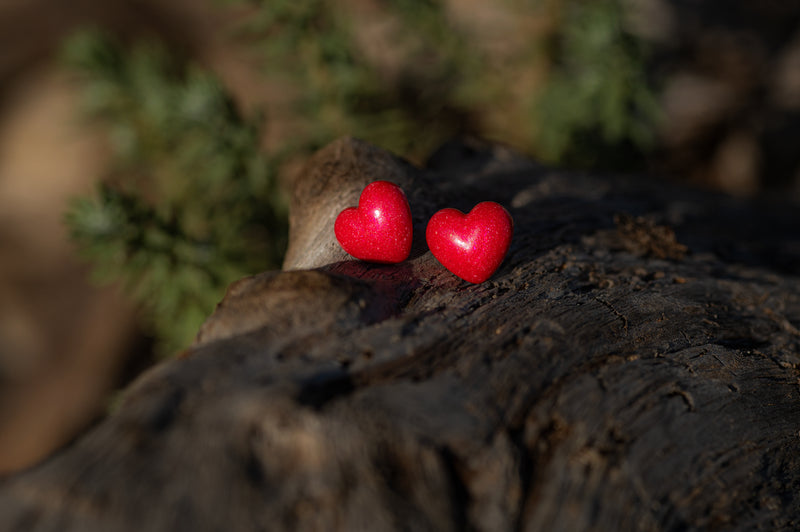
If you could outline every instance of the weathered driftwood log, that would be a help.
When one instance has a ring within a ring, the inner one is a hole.
[[[493,530],[772,530],[800,528],[800,228],[791,210],[753,208],[722,197],[679,189],[651,181],[569,174],[542,168],[503,149],[454,144],[438,152],[423,172],[366,143],[344,138],[318,153],[295,185],[292,207],[292,235],[284,271],[263,273],[234,284],[185,357],[156,367],[131,386],[119,410],[47,462],[0,485],[1,530]],[[509,255],[493,279],[472,286],[447,273],[426,250],[422,231],[431,213],[447,205],[467,210],[487,198],[507,205],[517,224]],[[408,262],[382,267],[350,260],[336,244],[332,228],[337,212],[356,203],[361,188],[375,179],[390,179],[407,190],[415,222],[415,247]]]

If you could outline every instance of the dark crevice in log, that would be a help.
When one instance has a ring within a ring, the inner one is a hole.
[[[328,402],[351,393],[355,388],[354,380],[346,370],[315,374],[307,381],[303,383],[296,399],[299,404],[309,406],[318,410],[324,407]]]
[[[168,429],[179,415],[179,411],[186,393],[180,388],[171,389],[161,404],[157,405],[155,411],[152,413],[148,423],[150,429],[156,434]]]
[[[519,426],[512,424],[508,431],[509,439],[513,446],[518,458],[518,479],[521,495],[530,493],[532,488],[532,482],[535,475],[535,463],[531,456],[531,452],[526,443],[525,424]],[[520,496],[514,509],[514,513],[513,530],[523,530],[527,527],[524,519],[527,500],[524,496]]]
[[[470,498],[469,493],[461,478],[457,464],[458,458],[449,448],[443,447],[440,451],[445,472],[449,481],[452,493],[451,496],[453,503],[453,510],[451,518],[451,522],[454,530],[470,530],[469,523],[466,511],[470,504]]]

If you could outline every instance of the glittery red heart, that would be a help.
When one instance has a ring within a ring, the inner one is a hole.
[[[429,221],[426,231],[426,238],[429,248],[434,256],[440,263],[457,276],[472,283],[480,283],[486,280],[495,272],[502,262],[508,250],[513,232],[513,221],[509,213],[499,204],[492,202],[482,202],[477,205],[466,215],[455,209],[449,208],[438,211]]]
[[[339,214],[335,222],[334,231],[337,239],[346,252],[357,259],[378,263],[396,263],[404,261],[409,255],[412,242],[412,221],[410,207],[405,195],[401,188],[387,181],[377,181],[368,185],[362,192],[357,207],[346,208]]]

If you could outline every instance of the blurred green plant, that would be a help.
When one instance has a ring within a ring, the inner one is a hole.
[[[379,6],[390,42],[371,42],[377,34],[364,32],[370,21],[358,16],[349,8],[322,0],[224,0],[228,3],[251,5],[253,14],[246,28],[260,39],[268,75],[287,79],[299,89],[296,110],[308,126],[294,148],[304,154],[345,133],[360,136],[413,159],[420,159],[444,140],[458,134],[473,134],[508,143],[549,163],[590,168],[634,166],[653,145],[660,112],[647,68],[647,47],[627,28],[625,0],[505,0],[500,8],[522,19],[549,19],[528,35],[508,37],[517,41],[516,49],[499,58],[475,43],[476,37],[455,21],[444,0],[404,0]],[[389,73],[365,49],[382,48],[394,71]],[[531,71],[542,71],[531,82]],[[527,32],[522,24],[512,31]]]
[[[83,254],[95,263],[95,274],[103,280],[121,280],[143,309],[154,331],[161,354],[168,354],[187,346],[230,282],[247,274],[278,266],[285,247],[287,227],[286,204],[277,186],[274,162],[265,158],[259,150],[260,137],[257,119],[243,120],[218,81],[201,69],[181,64],[156,44],[142,44],[126,50],[97,32],[80,32],[65,44],[65,63],[84,80],[84,106],[89,115],[108,125],[116,162],[94,197],[76,199],[66,213],[67,226]]]
[[[457,21],[445,0],[408,0],[371,4],[371,9],[356,14],[354,5],[318,0],[217,0],[221,3],[250,5],[244,30],[263,55],[266,77],[280,81],[292,95],[289,134],[278,135],[266,151],[259,149],[259,117],[243,119],[216,78],[195,66],[184,64],[153,43],[122,48],[97,33],[80,33],[65,45],[67,64],[85,80],[85,110],[108,126],[117,161],[94,197],[75,200],[66,218],[73,236],[104,279],[122,279],[147,312],[164,354],[185,347],[232,279],[279,265],[285,243],[287,212],[277,179],[286,162],[305,160],[313,151],[342,135],[354,135],[418,161],[448,138],[469,133],[504,142],[553,164],[621,169],[651,147],[658,118],[655,92],[647,77],[647,50],[626,28],[623,0],[506,0],[500,4],[518,24],[508,41],[516,44],[499,54],[484,46],[466,24]]]
[[[656,128],[660,118],[660,109],[652,82],[647,77],[647,50],[643,42],[626,30],[625,9],[621,0],[562,0],[554,32],[549,41],[548,59],[552,70],[532,101],[532,126],[536,129],[531,140],[537,154],[547,162],[586,167],[612,167],[618,171],[640,160],[636,155],[647,151],[654,146]]]
[[[471,79],[476,79],[480,67],[479,54],[471,48],[464,34],[456,30],[447,16],[444,3],[436,0],[402,0],[381,5],[381,22],[388,30],[376,38],[391,39],[387,42],[371,42],[375,35],[365,35],[365,24],[343,5],[323,0],[227,0],[223,3],[251,5],[255,10],[243,29],[255,38],[263,54],[266,75],[284,80],[297,89],[294,112],[304,120],[305,127],[287,150],[306,154],[343,135],[361,137],[407,157],[420,159],[444,140],[470,129],[471,110],[479,106],[467,91]],[[387,53],[396,59],[377,65],[367,48],[374,47],[392,50]]]

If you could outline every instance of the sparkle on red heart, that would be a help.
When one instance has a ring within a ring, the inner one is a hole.
[[[480,283],[488,279],[499,267],[506,255],[513,233],[513,221],[509,213],[500,205],[494,202],[482,202],[477,205],[466,215],[455,209],[449,208],[438,211],[429,221],[426,231],[426,238],[429,248],[434,256],[440,263],[457,276],[472,283]]]
[[[337,239],[346,252],[357,259],[378,263],[396,263],[404,261],[409,255],[412,242],[412,223],[410,207],[405,195],[401,188],[394,184],[386,181],[377,181],[370,184],[362,191],[357,207],[346,208],[339,214],[335,222],[334,231]]]

